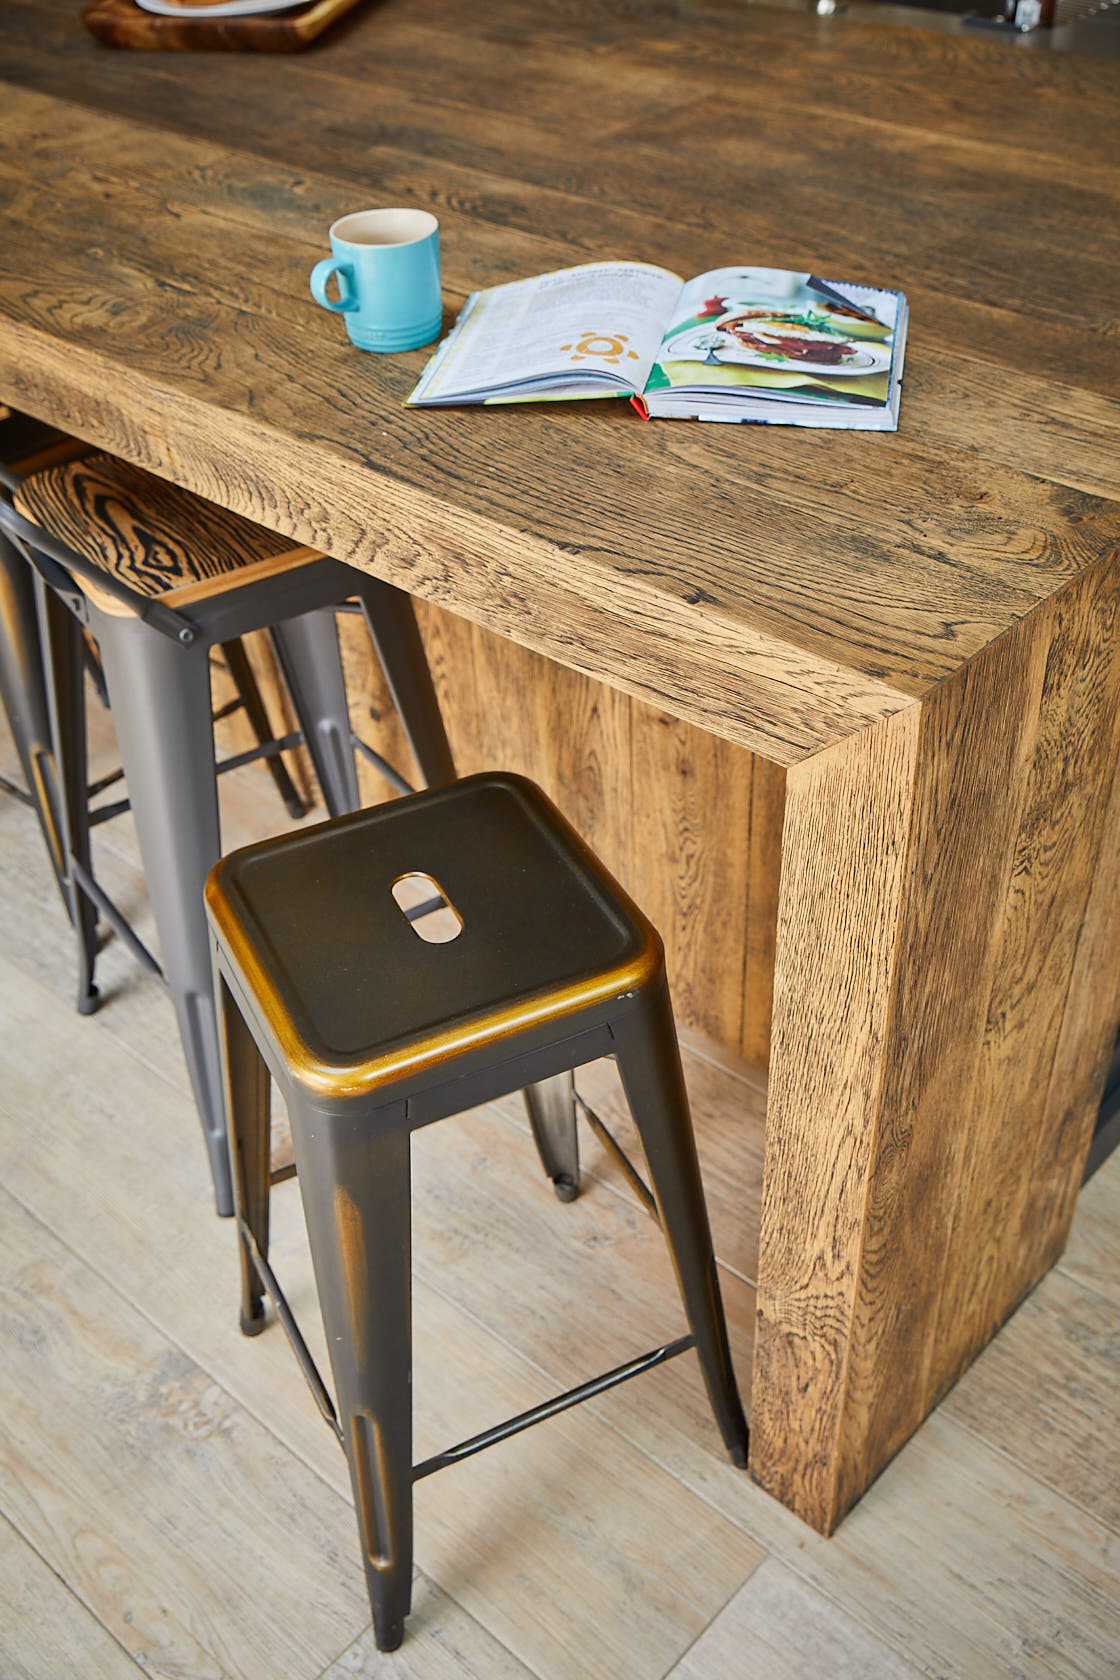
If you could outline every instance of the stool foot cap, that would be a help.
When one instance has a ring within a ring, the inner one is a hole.
[[[382,1652],[392,1652],[399,1648],[403,1641],[404,1633],[404,1618],[396,1618],[379,1623],[375,1622],[374,1626],[375,1642],[378,1650]]]
[[[561,1202],[570,1203],[577,1199],[579,1195],[579,1181],[566,1173],[556,1175],[553,1184],[556,1195]]]
[[[80,991],[77,1002],[77,1007],[79,1014],[85,1016],[96,1012],[100,1008],[101,999],[99,991],[96,986],[91,985],[88,990]]]
[[[748,1466],[748,1445],[744,1444],[734,1446],[729,1449],[729,1455],[733,1464],[737,1467],[746,1470]]]
[[[258,1313],[248,1316],[243,1310],[240,1315],[240,1328],[243,1335],[250,1337],[258,1335],[267,1327],[268,1319],[262,1307]]]

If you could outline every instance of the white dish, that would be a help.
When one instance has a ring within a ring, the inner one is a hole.
[[[733,336],[722,329],[722,319],[711,324],[692,327],[667,343],[658,354],[661,361],[696,361],[712,365],[743,365],[780,372],[800,372],[810,375],[821,374],[844,377],[857,377],[883,371],[891,365],[891,349],[889,345],[852,339],[853,353],[842,363],[817,363],[798,357],[763,354],[737,342]],[[820,335],[824,341],[832,335]]]
[[[309,0],[223,0],[212,5],[186,7],[174,4],[172,0],[136,0],[136,4],[149,13],[184,20],[198,19],[202,20],[263,14],[288,10],[307,4]]]

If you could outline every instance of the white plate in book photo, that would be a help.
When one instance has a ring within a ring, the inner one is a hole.
[[[727,327],[727,321],[740,319],[734,316],[689,329],[668,342],[658,354],[661,361],[690,361],[716,365],[744,365],[781,372],[798,371],[812,375],[822,374],[851,377],[872,374],[890,368],[891,346],[851,339],[841,361],[813,361],[804,356],[789,356],[754,348],[741,342]],[[808,345],[817,342],[830,345],[838,343],[835,335],[801,332],[795,335]],[[768,328],[767,335],[782,332],[782,324],[776,323]]]

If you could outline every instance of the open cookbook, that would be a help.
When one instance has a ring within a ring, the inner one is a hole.
[[[902,293],[771,268],[720,268],[685,282],[662,268],[640,263],[601,262],[563,270],[473,293],[407,401],[414,405],[491,404],[626,396],[647,416],[888,431],[896,429],[908,309]]]

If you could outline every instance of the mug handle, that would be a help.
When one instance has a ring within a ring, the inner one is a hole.
[[[333,257],[323,259],[315,265],[310,276],[310,287],[313,298],[322,306],[334,312],[352,312],[360,307],[355,291],[353,267],[345,261]],[[338,273],[340,298],[336,301],[327,296],[326,286],[331,275]]]

